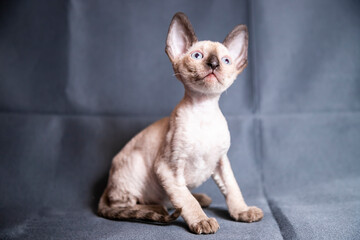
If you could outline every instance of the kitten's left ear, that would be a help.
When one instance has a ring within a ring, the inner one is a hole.
[[[237,70],[240,72],[247,66],[248,48],[248,31],[246,25],[240,24],[242,25],[237,25],[227,36],[223,42],[223,43],[228,49],[233,60],[236,65]]]
[[[177,12],[174,16],[171,22],[168,32],[166,43],[166,48],[165,50],[172,63],[181,55],[185,53],[196,41],[197,43],[197,38],[194,31],[192,26],[189,20],[185,14],[181,12]]]

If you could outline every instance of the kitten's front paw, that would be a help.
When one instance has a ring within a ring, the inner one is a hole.
[[[216,232],[220,227],[215,218],[208,218],[195,223],[190,225],[190,230],[195,233],[198,234],[211,234]]]
[[[252,206],[247,209],[247,210],[236,214],[231,216],[237,221],[245,222],[249,222],[247,223],[259,221],[263,218],[264,215],[261,209],[254,206]]]

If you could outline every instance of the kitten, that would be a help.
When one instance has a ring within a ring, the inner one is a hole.
[[[263,214],[260,208],[247,206],[233,174],[227,154],[230,144],[230,135],[226,121],[219,107],[218,102],[220,95],[231,85],[238,75],[247,66],[248,32],[245,25],[238,25],[228,34],[223,43],[207,41],[198,41],[193,29],[186,15],[182,13],[176,13],[171,21],[166,42],[166,52],[172,64],[177,78],[183,83],[185,90],[185,95],[169,117],[164,118],[152,124],[135,136],[114,158],[111,167],[107,186],[100,200],[98,212],[101,216],[112,219],[142,219],[163,222],[169,222],[174,220],[181,214],[192,232],[199,234],[215,233],[219,228],[216,219],[207,217],[201,207],[210,206],[211,198],[204,194],[192,194],[189,189],[195,188],[212,176],[225,197],[229,212],[232,218],[237,221],[252,222],[262,220]],[[170,215],[165,207],[170,203],[176,210]]]

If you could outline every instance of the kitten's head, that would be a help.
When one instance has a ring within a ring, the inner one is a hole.
[[[248,33],[246,25],[238,25],[228,34],[223,43],[207,41],[198,41],[190,22],[184,13],[176,13],[171,22],[168,33],[165,50],[171,61],[177,78],[190,90],[204,94],[219,94],[226,90],[233,82],[239,73],[247,66],[248,38]]]

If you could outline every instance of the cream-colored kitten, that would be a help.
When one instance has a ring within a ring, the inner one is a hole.
[[[230,135],[226,121],[219,107],[218,102],[220,96],[233,82],[237,76],[247,65],[248,33],[245,25],[238,25],[225,39],[223,43],[204,41],[198,42],[192,27],[186,15],[182,13],[176,13],[173,18],[169,30],[166,44],[166,51],[172,63],[176,76],[183,84],[185,88],[185,96],[175,108],[169,117],[157,121],[135,136],[113,159],[107,186],[100,200],[99,207],[99,214],[107,218],[116,219],[145,219],[162,222],[168,222],[174,220],[181,214],[192,232],[200,234],[214,233],[220,228],[215,218],[208,218],[201,207],[210,206],[211,200],[206,194],[192,194],[189,189],[195,188],[212,176],[224,195],[231,217],[237,221],[250,222],[259,221],[264,216],[260,208],[247,206],[243,198],[232,171],[227,154],[230,144]],[[169,215],[165,207],[170,203],[176,209],[174,213]]]

